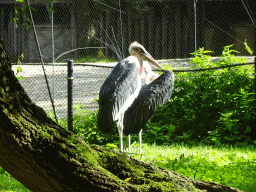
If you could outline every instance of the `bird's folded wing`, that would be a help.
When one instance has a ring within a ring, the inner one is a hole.
[[[132,63],[125,60],[121,60],[112,71],[104,82],[101,88],[99,95],[99,103],[98,122],[98,126],[100,130],[104,133],[110,133],[113,126],[114,121],[117,120],[118,116],[125,105],[127,105],[127,100],[136,92],[137,96],[141,87],[139,79],[138,69],[139,71],[138,65]]]
[[[164,73],[151,83],[147,86],[142,89],[138,96],[134,101],[131,106],[127,109],[124,115],[124,129],[123,133],[126,135],[131,134],[138,134],[145,124],[156,111],[159,108],[166,102],[170,99],[172,92],[174,84],[174,73],[171,71],[165,71]]]

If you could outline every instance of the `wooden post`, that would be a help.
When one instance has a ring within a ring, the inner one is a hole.
[[[96,23],[98,24],[96,25],[100,25],[101,24],[103,26],[99,26],[100,34],[100,39],[103,39],[103,42],[105,38],[105,34],[103,29],[104,25],[104,18],[103,20],[104,15],[103,14],[105,13],[100,13],[100,24]],[[100,42],[100,47],[105,47],[105,44],[102,42]],[[104,54],[105,56],[105,49],[101,49]]]
[[[134,39],[135,40],[139,42],[141,42],[140,39],[141,41],[140,27],[141,29],[140,22],[142,16],[141,13],[138,17],[140,18],[136,18],[134,23],[135,25],[134,34],[135,32]]]
[[[146,46],[146,30],[147,32],[146,28],[145,19],[147,18],[148,14],[147,13],[143,13],[141,17],[141,40],[140,40],[142,45]]]
[[[174,18],[176,13],[176,8],[177,8],[176,4],[178,3],[177,1],[173,2],[173,1],[168,5],[170,5],[168,11],[170,16],[168,18],[168,28],[167,26],[168,32],[168,54],[168,58],[176,58],[175,51],[175,37],[176,31]],[[172,19],[169,19],[170,18]]]
[[[133,40],[133,32],[134,34],[133,27],[134,27],[133,24],[133,18],[134,16],[133,11],[131,5],[130,5],[128,9],[128,13],[127,11],[128,15],[128,39],[129,45]]]
[[[154,55],[154,35],[155,37],[154,30],[154,10],[151,6],[150,9],[151,9],[149,13],[148,26],[148,49],[150,54]]]
[[[190,53],[188,47],[190,43],[189,40],[189,34],[191,31],[191,29],[189,27],[189,20],[186,16],[183,21],[183,34],[182,41],[183,43],[182,48],[183,46],[182,50],[183,50],[181,54],[181,58],[188,58],[190,57]]]
[[[167,48],[168,50],[167,45],[167,20],[168,14],[167,9],[163,7],[162,22],[162,44],[161,42],[162,46],[162,56],[161,54],[162,59],[167,59]]]
[[[197,50],[199,47],[203,47],[204,45],[203,38],[204,40],[204,25],[205,9],[205,1],[198,1],[197,4]]]
[[[181,42],[181,3],[179,2],[177,2],[175,6],[176,10],[174,18],[175,18],[175,28],[176,44],[176,52],[175,56],[176,58],[180,58]]]
[[[194,49],[195,45],[194,47],[195,42],[195,38],[194,27],[195,29],[194,22],[194,1],[188,1],[187,4],[188,17],[188,21],[190,32],[188,35],[188,53],[190,53],[194,52],[195,48]]]
[[[105,19],[106,19],[105,31],[107,31],[104,33],[107,33],[103,36],[105,36],[104,42],[109,43],[110,43],[109,37],[112,37],[110,36],[111,32],[111,22],[112,24],[111,19],[111,10],[108,10],[107,13],[107,15]],[[110,55],[110,50],[111,52],[110,48],[107,48],[105,54],[106,57],[109,57]]]
[[[129,44],[131,43],[128,38],[129,36],[129,31],[128,29],[129,25],[130,13],[129,15],[131,3],[130,2],[126,2],[126,6],[124,6],[124,10],[121,10],[127,13],[122,15],[123,31],[123,36],[122,34],[123,42],[123,51],[124,57],[127,57],[129,55],[128,50]]]
[[[161,54],[162,56],[161,51],[161,25],[157,24],[156,23],[155,34],[155,39],[154,43],[155,41],[154,45],[155,43],[154,57],[157,59],[161,59]]]

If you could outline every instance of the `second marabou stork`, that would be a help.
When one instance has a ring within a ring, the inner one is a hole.
[[[145,87],[146,89],[146,86],[160,76],[159,75],[159,74],[153,72],[148,62],[147,61],[143,61],[143,66],[144,67],[140,68],[141,78],[141,88],[140,93]],[[129,133],[128,136],[128,148],[130,152],[131,141],[131,138]],[[139,134],[140,142],[140,153],[141,151],[141,145],[142,143],[141,144],[142,135],[141,137],[142,132],[140,130]],[[125,132],[127,133],[127,128]]]
[[[117,126],[120,139],[120,151],[123,152],[123,137],[124,123],[123,125],[125,111],[131,106],[134,101],[137,97],[141,89],[141,77],[143,70],[143,61],[147,61],[152,64],[159,68],[161,68],[157,63],[153,57],[148,53],[144,47],[137,42],[134,42],[130,45],[129,50],[130,56],[125,59],[121,60],[114,68],[104,82],[100,90],[99,97],[99,105],[98,118],[97,120],[98,126],[102,133],[110,133],[113,127],[114,122],[117,121]]]
[[[124,121],[123,123],[124,127],[123,134],[128,135],[129,141],[129,150],[130,148],[130,134],[139,134],[140,154],[142,150],[142,128],[157,110],[159,108],[170,99],[172,92],[174,84],[174,73],[171,71],[164,71],[162,75],[159,76],[158,74],[152,72],[149,65],[148,66],[144,65],[145,78],[142,78],[142,86],[141,90],[139,94],[130,107],[125,111],[124,116]]]

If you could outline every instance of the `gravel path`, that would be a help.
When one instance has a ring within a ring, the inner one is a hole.
[[[74,71],[73,90],[74,96],[73,103],[76,104],[85,105],[87,110],[94,111],[98,108],[98,104],[93,102],[97,97],[101,86],[103,82],[106,78],[112,69],[113,68],[105,68],[93,66],[74,66]],[[20,66],[23,71],[18,74],[24,78],[24,80],[20,80],[21,85],[22,85],[28,94],[32,101],[41,107],[48,112],[53,111],[48,92],[45,79],[43,73],[42,66],[38,65],[25,65],[23,64]],[[45,67],[51,93],[54,100],[54,103],[58,118],[66,118],[67,116],[67,66],[62,65],[54,66],[54,67],[47,65]],[[175,60],[163,60],[157,61],[161,64],[159,65],[169,63],[174,69],[178,69],[180,67],[187,69],[191,65],[187,64],[190,59],[177,59]],[[253,62],[253,57],[248,58],[248,62]],[[108,63],[107,66],[113,66],[117,63]],[[102,64],[98,63],[95,65],[100,66],[98,65],[106,66],[106,63]],[[16,73],[17,66],[13,65],[13,69]],[[215,60],[218,58],[214,58]]]

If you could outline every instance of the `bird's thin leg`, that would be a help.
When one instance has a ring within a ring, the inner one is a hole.
[[[119,148],[122,153],[122,146],[121,148],[122,144],[122,137],[121,126],[119,121],[118,119],[117,125],[120,142],[120,144]]]
[[[120,151],[123,152],[123,115],[125,114],[121,113],[120,116],[119,120],[118,121],[118,129],[120,140]]]
[[[139,133],[139,137],[140,149],[140,154],[142,154],[142,128]]]
[[[130,153],[130,151],[131,139],[130,134],[128,136],[128,144],[129,146],[128,147]]]
[[[119,137],[120,135],[120,151],[123,152],[123,130],[121,127],[120,133]],[[122,125],[121,126],[122,128]]]

